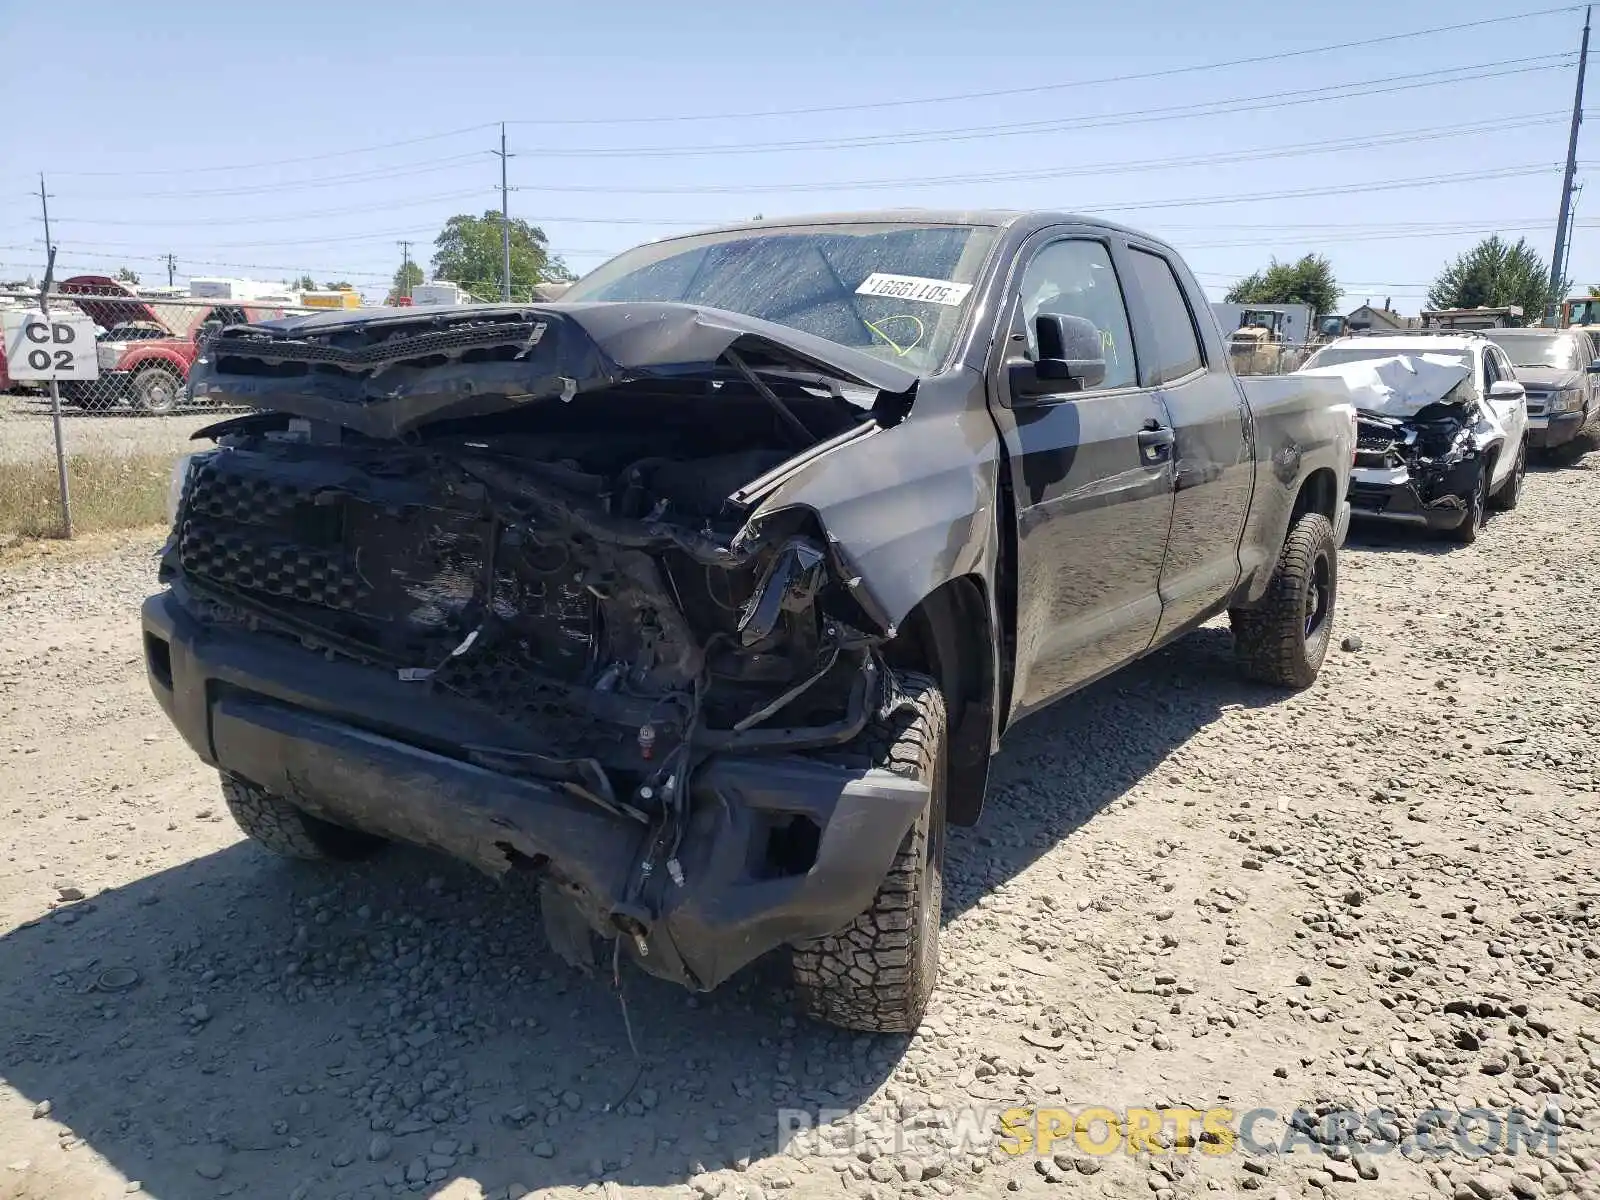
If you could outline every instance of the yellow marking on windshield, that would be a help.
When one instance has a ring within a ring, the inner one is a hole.
[[[916,327],[916,335],[913,341],[903,346],[884,332],[877,323],[867,320],[862,321],[869,330],[884,340],[895,352],[898,357],[904,357],[916,349],[926,335],[926,329],[922,320],[911,314],[898,314],[881,319],[885,322],[900,321],[911,321]]]

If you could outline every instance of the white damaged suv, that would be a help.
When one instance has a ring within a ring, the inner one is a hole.
[[[1448,531],[1460,542],[1474,542],[1491,509],[1508,510],[1517,506],[1525,473],[1530,432],[1525,390],[1504,350],[1479,332],[1418,332],[1341,338],[1318,350],[1298,373],[1339,376],[1350,386],[1359,416],[1358,443],[1349,494],[1353,518],[1377,519]]]

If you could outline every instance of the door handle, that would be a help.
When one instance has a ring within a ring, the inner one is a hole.
[[[1141,461],[1146,464],[1155,464],[1170,461],[1175,440],[1174,431],[1169,427],[1162,426],[1153,419],[1145,421],[1145,427],[1137,434]]]

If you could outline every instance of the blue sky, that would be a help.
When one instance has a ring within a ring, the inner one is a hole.
[[[379,296],[408,238],[422,260],[449,214],[498,206],[497,121],[508,121],[512,212],[544,227],[554,248],[580,273],[632,243],[710,222],[826,210],[917,205],[1047,207],[1100,212],[1169,237],[1215,294],[1274,255],[1329,254],[1351,307],[1369,299],[1415,313],[1440,265],[1489,231],[1527,237],[1543,256],[1550,254],[1582,12],[1532,0],[1457,0],[1448,4],[1228,5],[1139,0],[1090,7],[1017,0],[951,7],[900,0],[578,4],[293,0],[251,5],[0,0],[10,116],[0,124],[0,278],[41,273],[43,250],[33,172],[46,171],[62,270],[111,272],[122,263],[164,283],[157,255],[176,253],[180,275],[346,278]],[[1570,273],[1580,285],[1600,281],[1600,188],[1580,202]],[[1192,69],[1514,14],[1518,20],[1217,69]]]

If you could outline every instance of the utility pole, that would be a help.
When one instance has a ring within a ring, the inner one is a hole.
[[[168,277],[168,284],[169,288],[174,286],[176,263],[174,253],[168,252],[164,257],[164,261],[167,269]]]
[[[407,240],[402,240],[397,243],[402,247],[403,255],[403,264],[401,277],[404,297],[410,298],[412,285],[409,276],[409,247],[411,242]]]
[[[46,191],[44,174],[40,171],[39,180],[39,194],[41,202],[47,258],[53,250],[53,244],[51,239],[48,209],[48,197]]]
[[[1559,294],[1564,282],[1564,265],[1568,252],[1569,225],[1572,202],[1579,130],[1581,124],[1587,57],[1590,35],[1590,7],[1586,7],[1585,23],[1582,34],[1578,64],[1578,70],[1556,237],[1552,258],[1550,287],[1552,300],[1546,311],[1545,324],[1551,326],[1558,325],[1559,304],[1566,298]]]
[[[507,169],[507,161],[510,156],[506,148],[505,122],[500,122],[500,147],[498,151],[493,151],[501,160],[502,224],[503,268],[502,289],[502,299],[508,302],[511,298],[511,257],[508,200]]]
[[[1579,183],[1574,186],[1569,215],[1569,228],[1575,228],[1577,209],[1581,200],[1583,184]],[[1566,243],[1561,269],[1561,278],[1565,281],[1570,260],[1572,245],[1572,238],[1569,233]]]

